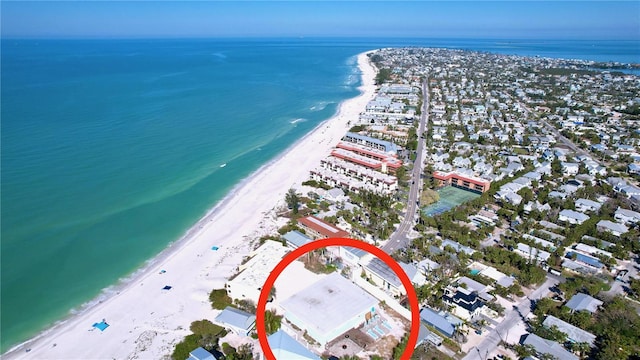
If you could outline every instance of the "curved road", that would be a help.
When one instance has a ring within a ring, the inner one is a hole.
[[[423,151],[425,142],[422,138],[428,117],[429,107],[429,95],[428,91],[427,80],[425,80],[422,87],[423,97],[423,109],[421,115],[417,133],[419,138],[416,153],[416,157],[410,179],[411,183],[408,196],[408,201],[404,218],[401,222],[396,230],[391,236],[385,245],[380,248],[390,254],[407,246],[409,242],[408,234],[413,228],[415,222],[414,218],[418,207],[418,198],[422,185],[421,176],[423,169]]]

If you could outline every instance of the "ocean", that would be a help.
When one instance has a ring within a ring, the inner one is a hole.
[[[72,313],[97,302],[182,235],[237,184],[335,113],[340,102],[357,95],[360,82],[355,56],[362,51],[390,46],[415,46],[457,48],[521,55],[640,63],[639,42],[610,41],[582,42],[445,39],[205,39],[163,40],[1,40],[1,173],[1,352],[33,336]]]

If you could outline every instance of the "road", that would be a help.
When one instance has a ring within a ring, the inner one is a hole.
[[[600,165],[603,165],[601,161],[595,156],[589,152],[579,147],[569,139],[562,135],[560,131],[554,126],[550,124],[545,120],[541,118],[540,121],[543,125],[555,135],[556,139],[571,150],[577,154],[589,157],[595,161]],[[529,116],[533,112],[525,103],[519,103],[527,112],[525,115]],[[605,166],[609,166],[606,163]]]
[[[603,292],[601,294],[608,298],[612,298],[618,295],[626,295],[624,289],[624,288],[629,286],[629,278],[638,278],[640,266],[639,268],[637,264],[640,264],[640,260],[634,255],[630,260],[622,261],[618,260],[619,269],[623,269],[628,271],[626,275],[623,276],[621,280],[615,280],[611,283],[611,287],[609,291]]]
[[[514,308],[508,311],[503,321],[496,326],[493,330],[489,331],[487,335],[482,342],[470,350],[463,360],[486,360],[489,354],[491,354],[502,340],[507,338],[509,330],[515,326],[518,322],[523,320],[531,311],[531,300],[537,300],[547,295],[552,287],[558,284],[558,279],[548,276],[546,281],[528,297],[524,299]]]
[[[410,178],[410,185],[405,216],[394,233],[391,236],[385,245],[380,248],[390,254],[398,250],[407,246],[409,243],[408,233],[412,230],[415,223],[415,215],[418,208],[418,200],[422,184],[421,177],[423,170],[423,154],[425,143],[422,137],[428,117],[429,109],[429,102],[427,82],[425,79],[422,90],[423,94],[423,109],[421,115],[417,133],[419,137],[413,169]]]

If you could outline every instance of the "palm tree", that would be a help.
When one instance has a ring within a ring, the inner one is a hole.
[[[298,193],[292,188],[290,188],[286,194],[285,197],[285,201],[288,207],[292,210],[294,214],[298,213],[300,199]]]
[[[575,343],[571,343],[571,350],[575,353],[577,353],[580,358],[584,358],[588,357],[591,347],[589,343],[583,342],[579,342]]]
[[[282,316],[277,315],[272,311],[269,310],[265,311],[265,319],[264,317],[265,325],[265,330],[268,335],[270,335],[274,333],[280,329],[281,325]]]

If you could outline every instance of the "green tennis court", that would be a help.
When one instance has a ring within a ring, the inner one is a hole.
[[[422,209],[423,213],[428,216],[434,216],[447,211],[457,206],[481,196],[479,194],[451,186],[447,186],[437,190],[440,200]]]

